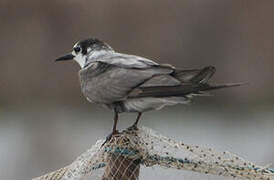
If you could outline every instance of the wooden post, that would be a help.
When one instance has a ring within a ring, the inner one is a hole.
[[[139,179],[140,165],[140,160],[138,160],[130,159],[122,155],[110,154],[108,158],[107,167],[106,165],[105,170],[102,180],[137,180]]]
[[[127,155],[125,155],[122,153],[109,152],[104,173],[102,180],[139,180],[140,166],[141,160],[136,157],[131,157],[131,158]],[[138,142],[139,138],[135,131],[129,130],[131,129],[127,129],[122,132],[122,133],[115,136],[109,141],[109,144],[119,145],[119,144],[123,146],[120,146],[126,149],[126,150],[133,151],[137,150],[140,143]],[[113,147],[109,147],[112,148],[116,148],[115,146]],[[129,139],[131,136],[131,140]]]

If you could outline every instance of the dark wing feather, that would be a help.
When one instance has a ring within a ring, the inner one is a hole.
[[[202,69],[183,70],[175,70],[173,76],[178,79],[183,83],[184,82],[202,83],[206,83],[212,76],[215,73],[216,69],[216,68],[212,66],[209,66]]]
[[[199,83],[201,84],[183,84],[179,86],[163,87],[143,87],[137,88],[139,89],[134,91],[136,92],[131,94],[128,96],[132,98],[141,97],[161,97],[180,96],[184,96],[190,94],[194,94],[199,93],[202,91],[206,91],[211,90],[224,88],[231,87],[239,86],[243,84],[244,83],[227,84],[215,85],[205,84]]]
[[[215,68],[213,66],[209,66],[199,70],[176,70],[170,75],[164,75],[166,76],[170,76],[170,78],[174,78],[178,81],[180,81],[180,85],[175,83],[169,86],[165,85],[161,85],[161,83],[158,84],[160,85],[150,86],[146,86],[145,84],[136,88],[130,93],[128,97],[132,98],[141,97],[161,97],[180,96],[184,96],[190,94],[198,94],[203,91],[237,86],[241,85],[241,83],[229,84],[216,85],[212,85],[207,83],[208,81],[212,76],[215,72]],[[155,79],[158,77],[156,76],[157,77],[151,77]]]

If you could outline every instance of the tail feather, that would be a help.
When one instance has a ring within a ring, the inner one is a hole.
[[[212,66],[207,66],[209,67],[206,67],[199,72],[196,76],[191,79],[191,82],[196,83],[207,83],[208,81],[213,75],[216,71],[216,68]]]
[[[210,90],[212,90],[224,88],[235,87],[247,84],[248,83],[229,83],[225,84],[218,84],[220,85],[216,84],[216,85],[211,84],[207,84],[208,88],[205,89],[205,91]]]

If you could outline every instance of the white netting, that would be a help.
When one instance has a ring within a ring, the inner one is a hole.
[[[269,180],[274,179],[274,170],[264,167],[258,166],[239,157],[229,152],[218,152],[210,148],[201,148],[203,147],[189,145],[182,142],[178,142],[161,135],[153,130],[144,127],[137,130],[129,129],[124,131],[120,134],[113,136],[110,141],[101,147],[104,141],[105,140],[98,140],[96,144],[90,149],[77,158],[72,164],[66,167],[35,179],[36,180],[77,180],[89,175],[97,175],[101,168],[104,172],[102,179],[108,180],[113,179],[128,179],[133,180],[138,179],[139,175],[140,164],[146,166],[151,166],[158,165],[167,168],[174,168],[180,170],[188,170],[208,174],[235,177],[245,179],[252,179]]]

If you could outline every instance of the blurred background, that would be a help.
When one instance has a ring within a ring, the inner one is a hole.
[[[261,1],[245,0],[237,1],[215,0],[195,0],[191,1],[181,0],[166,1],[162,0],[124,0],[108,1],[72,0],[42,1],[0,0],[0,148],[0,179],[11,180],[23,180],[32,178],[62,167],[70,163],[79,155],[94,144],[97,139],[103,138],[110,132],[112,125],[112,112],[96,105],[88,103],[81,93],[78,78],[78,64],[71,62],[55,63],[54,59],[70,51],[77,41],[89,37],[96,37],[107,42],[117,51],[147,57],[161,63],[167,63],[183,68],[199,68],[209,65],[215,66],[217,70],[212,82],[249,82],[250,85],[211,92],[215,96],[195,98],[191,104],[165,108],[164,110],[145,113],[140,124],[154,129],[165,135],[186,143],[214,148],[221,151],[228,150],[260,165],[274,163],[274,50],[274,1]],[[142,168],[141,179],[178,179],[183,177],[187,179],[222,179],[214,176],[154,168]],[[134,122],[135,114],[123,114],[119,123],[120,130]]]

